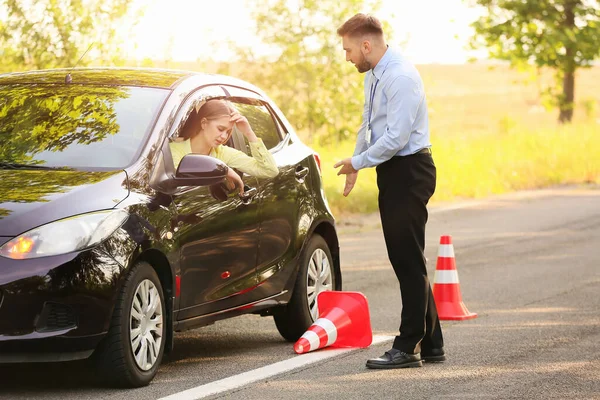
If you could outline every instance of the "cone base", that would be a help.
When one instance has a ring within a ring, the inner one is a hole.
[[[478,314],[476,313],[469,312],[463,302],[457,303],[441,302],[443,303],[436,303],[436,306],[439,320],[466,320],[476,318]]]
[[[476,318],[479,315],[476,313],[471,313],[467,315],[453,316],[439,316],[439,320],[456,320],[458,321],[472,319]]]
[[[352,322],[352,326],[344,328],[339,327],[339,329],[345,329],[331,346],[335,348],[346,348],[350,347],[361,348],[366,348],[370,346],[372,342],[372,331],[368,303],[366,296],[360,292],[342,291],[328,291],[322,292],[318,295],[318,300],[319,315],[326,317],[334,310],[340,307],[344,309]]]

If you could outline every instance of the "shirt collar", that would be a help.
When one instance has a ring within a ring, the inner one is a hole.
[[[186,141],[181,142],[184,147],[185,145],[185,149],[186,154],[190,154],[194,152],[192,152],[191,144],[191,140],[189,139],[184,140]],[[210,153],[209,151],[209,156],[215,157],[216,153],[216,148],[211,148]]]
[[[388,44],[386,51],[375,67],[371,71],[373,75],[377,80],[381,79],[383,73],[392,57],[392,49],[391,49]]]

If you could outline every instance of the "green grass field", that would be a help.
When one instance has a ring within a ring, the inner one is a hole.
[[[481,65],[460,66],[419,66],[428,91],[428,100],[431,109],[430,120],[433,153],[438,173],[437,189],[431,203],[481,197],[518,190],[541,188],[561,184],[600,183],[600,67],[579,72],[577,84],[577,105],[573,124],[561,126],[556,123],[557,111],[544,109],[535,83],[524,83],[527,76],[504,67],[489,68]],[[355,142],[349,141],[326,146],[311,144],[321,155],[326,193],[335,214],[377,212],[377,191],[374,168],[360,171],[357,185],[347,199],[342,196],[344,178],[336,176],[335,162],[352,154]]]
[[[476,198],[517,190],[539,188],[560,184],[585,183],[600,183],[600,136],[598,127],[591,124],[559,127],[553,130],[546,128],[538,130],[515,127],[512,132],[479,135],[472,133],[461,135],[433,138],[433,154],[438,174],[437,188],[431,202]],[[360,172],[358,181],[352,193],[346,199],[341,195],[345,178],[337,176],[333,165],[338,160],[352,154],[354,143],[344,142],[334,148],[314,146],[321,156],[323,169],[323,179],[327,196],[335,214],[377,212],[377,192],[375,170],[371,168]]]

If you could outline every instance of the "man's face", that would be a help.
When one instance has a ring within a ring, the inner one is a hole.
[[[370,62],[366,60],[362,45],[363,41],[359,38],[354,38],[346,36],[342,37],[343,46],[345,53],[346,57],[346,61],[352,62],[360,73],[368,72],[372,67]]]

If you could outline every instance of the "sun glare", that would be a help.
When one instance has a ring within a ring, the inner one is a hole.
[[[251,20],[248,15],[248,9],[244,0],[221,0],[216,2],[203,0],[154,0],[149,2],[142,0],[136,0],[135,7],[144,7],[146,11],[133,31],[132,40],[129,41],[129,54],[138,59],[150,58],[156,60],[170,59],[177,61],[192,61],[208,57],[214,59],[225,59],[230,56],[226,43],[229,39],[240,45],[251,45],[253,36]]]
[[[217,2],[206,0],[135,0],[134,9],[143,7],[145,11],[137,26],[131,30],[125,27],[123,33],[129,56],[139,60],[147,58],[155,60],[192,61],[206,59],[227,60],[232,57],[228,41],[240,46],[249,46],[256,55],[264,55],[268,50],[259,43],[254,33],[253,21],[250,14],[253,1],[241,0],[221,0]],[[465,48],[467,40],[471,33],[469,23],[477,17],[479,11],[466,6],[462,0],[424,0],[417,2],[410,0],[381,0],[382,7],[375,15],[389,23],[393,28],[394,36],[388,39],[389,43],[401,49],[416,63],[463,63],[472,55]],[[335,25],[331,31],[335,35]],[[364,12],[369,10],[356,10]]]

